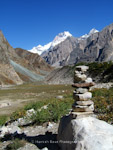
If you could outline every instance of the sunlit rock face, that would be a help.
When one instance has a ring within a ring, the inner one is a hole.
[[[113,24],[111,24],[103,29],[103,30],[99,32],[95,29],[93,29],[88,33],[90,34],[86,34],[78,38],[76,38],[72,36],[70,36],[64,40],[64,41],[53,47],[47,51],[44,52],[41,56],[45,59],[47,63],[52,65],[55,66],[59,66],[72,65],[81,62],[92,62],[96,61],[101,62],[113,60]]]
[[[66,116],[61,119],[61,120],[58,132],[58,137],[59,145],[62,150],[112,150],[113,146],[113,126],[103,121],[97,119],[93,117],[84,117],[76,119],[72,119],[70,116]]]
[[[44,80],[45,76],[52,70],[52,67],[45,62],[38,54],[33,54],[25,50],[19,48],[17,49],[13,49],[5,38],[1,30],[0,33],[0,85],[17,84],[22,84],[23,82],[27,82],[31,81],[33,82],[37,81]]]

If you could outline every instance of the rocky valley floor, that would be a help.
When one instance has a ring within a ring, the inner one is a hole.
[[[72,92],[73,91],[73,87],[72,89],[71,85],[39,85],[31,83],[31,84],[30,83],[26,84],[17,86],[7,86],[1,87],[0,92],[0,115],[5,115],[10,114],[16,110],[23,107],[24,106],[29,103],[38,101],[43,100],[55,98],[60,95],[65,95]]]

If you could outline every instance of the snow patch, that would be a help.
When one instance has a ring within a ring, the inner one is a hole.
[[[80,40],[78,41],[86,39],[93,34],[99,32],[99,31],[94,28],[92,29],[91,29],[89,33],[84,35],[77,39]]]

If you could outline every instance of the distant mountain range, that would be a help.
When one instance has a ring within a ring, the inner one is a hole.
[[[0,33],[0,85],[9,84],[21,84],[24,82],[34,82],[41,81],[45,80],[45,77],[53,70],[52,66],[57,67],[69,65],[73,65],[80,62],[95,62],[113,61],[113,24],[110,24],[110,25],[106,27],[101,31],[95,30],[97,29],[92,29],[89,33],[82,36],[78,38],[74,37],[67,31],[64,32],[59,34],[54,38],[52,42],[49,43],[44,46],[39,46],[35,47],[31,50],[30,51],[19,48],[13,49],[5,38],[1,30]],[[55,70],[53,74],[50,74],[50,78],[48,75],[48,81],[53,80],[53,77],[57,79],[55,76],[59,76],[59,71]],[[61,72],[63,71],[67,72],[64,67]]]
[[[54,40],[45,46],[41,46],[40,49],[43,49],[40,54],[41,54],[41,57],[43,57],[47,63],[51,65],[56,67],[75,64],[79,62],[89,62],[98,61],[100,62],[113,60],[113,24],[110,24],[110,25],[106,27],[101,31],[100,32],[97,30],[96,29],[92,29],[89,33],[82,36],[78,38],[72,36],[69,32],[65,32],[61,33],[57,36],[56,36]],[[36,53],[39,53],[39,46],[35,48],[37,48],[37,51],[35,50]],[[59,41],[54,43],[57,43],[55,44],[51,44],[55,42],[53,41]],[[30,51],[34,52],[33,49]],[[52,45],[54,46],[51,46]]]
[[[72,37],[72,34],[67,31],[63,31],[65,32],[60,33],[56,36],[55,37],[52,42],[50,42],[43,46],[41,45],[36,46],[38,47],[34,47],[30,50],[27,51],[30,51],[32,53],[36,53],[40,55],[41,55],[46,52],[51,50],[56,46],[60,44],[61,42],[65,41],[68,37]],[[79,40],[83,40],[87,38],[91,35],[97,32],[100,32],[98,30],[94,29],[92,29],[89,33],[84,35],[77,39]]]

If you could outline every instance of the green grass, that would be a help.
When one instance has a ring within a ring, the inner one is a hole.
[[[16,139],[12,140],[12,142],[10,144],[9,143],[5,149],[6,150],[16,150],[20,148],[21,147],[25,146],[25,143],[27,143],[23,140]]]
[[[0,110],[0,115],[5,115],[10,114],[20,108],[23,108],[26,104],[39,101],[46,101],[46,100],[55,98],[58,95],[62,95],[67,94],[73,91],[73,87],[72,89],[71,85],[40,85],[28,83],[26,84],[17,86],[9,88],[9,89],[0,90],[0,103],[6,102],[7,103],[11,103],[11,106],[2,108]],[[63,91],[65,92],[62,92]]]
[[[25,106],[23,110],[14,112],[11,116],[11,119],[14,120],[21,117],[25,115],[23,112],[25,112],[25,111],[33,108],[34,110],[35,108],[36,114],[32,115],[31,119],[32,119],[34,123],[39,124],[41,124],[45,122],[52,121],[56,122],[59,121],[62,116],[69,112],[69,108],[70,110],[73,102],[73,100],[72,95],[68,95],[70,96],[64,96],[64,98],[60,100],[61,99],[55,99],[57,98],[51,99],[49,99],[44,101],[40,101],[32,103],[29,104]],[[47,105],[47,109],[41,108],[42,107],[45,105]]]
[[[98,116],[99,119],[103,120],[112,124],[113,124],[113,88],[108,89],[110,90],[104,89],[95,89],[93,92],[93,99],[95,106],[95,111]]]
[[[2,116],[0,116],[0,126],[4,125],[8,119],[8,116],[4,115]]]
[[[108,70],[113,66],[113,62],[109,61],[111,62],[103,62],[101,63],[95,62],[87,64],[89,67],[89,71],[88,69],[90,75],[91,74],[93,73],[93,76],[97,76],[101,74]],[[110,73],[109,71],[108,73]],[[103,75],[104,75],[105,74],[103,74]]]

